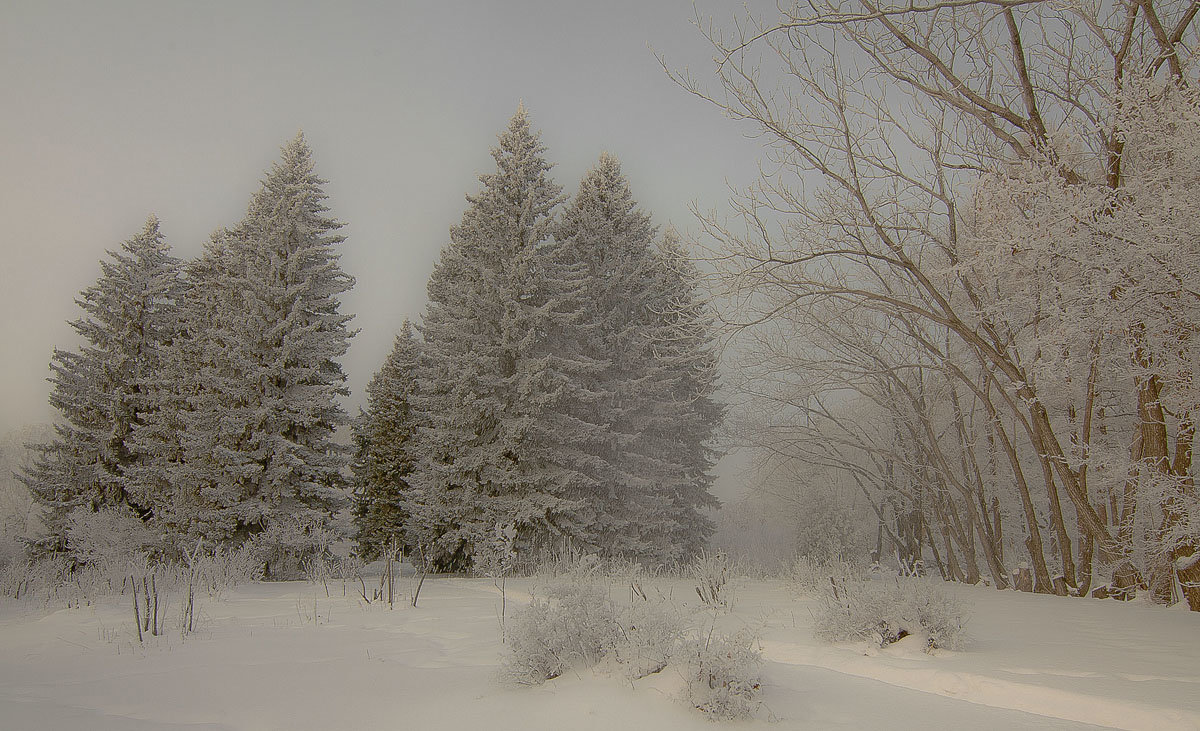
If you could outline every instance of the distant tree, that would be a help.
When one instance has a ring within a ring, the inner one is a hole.
[[[359,555],[368,560],[376,559],[391,546],[404,546],[408,514],[405,504],[410,497],[407,479],[414,467],[413,439],[417,427],[411,405],[417,387],[415,370],[420,346],[411,325],[406,319],[390,353],[367,387],[367,409],[359,415],[354,424],[355,454],[352,466],[355,486],[354,514]]]
[[[45,509],[46,549],[66,548],[68,514],[75,509],[94,513],[103,508],[134,511],[143,521],[154,516],[147,495],[130,487],[126,473],[143,458],[131,443],[130,434],[154,407],[147,399],[147,384],[160,366],[164,349],[176,335],[180,264],[163,239],[157,218],[151,216],[140,234],[123,243],[119,251],[110,251],[99,279],[76,300],[85,316],[70,323],[84,343],[78,351],[55,349],[50,366],[52,373],[50,402],[61,414],[54,439],[37,447],[38,457],[22,478]]]
[[[413,475],[415,536],[436,552],[441,565],[465,565],[473,545],[493,534],[497,525],[515,525],[519,550],[551,544],[570,532],[579,504],[574,498],[588,478],[572,466],[556,441],[548,440],[548,415],[555,412],[563,383],[554,356],[547,354],[546,340],[561,314],[554,311],[547,289],[545,263],[561,189],[549,177],[550,164],[523,108],[519,108],[492,153],[498,169],[481,177],[483,189],[471,197],[460,224],[455,226],[428,283],[429,302],[422,326],[424,341],[418,368],[421,391],[414,403],[422,427],[417,433],[418,462]]]

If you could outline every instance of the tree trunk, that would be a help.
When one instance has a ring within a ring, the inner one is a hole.
[[[1075,570],[1071,540],[1067,532],[1057,489],[1055,485],[1054,473],[1048,459],[1040,456],[1039,461],[1042,467],[1048,495],[1050,508],[1051,523],[1055,532],[1057,546],[1062,568],[1062,586],[1058,581],[1054,581],[1055,593],[1066,596],[1069,587],[1075,586]]]
[[[1019,492],[1026,521],[1027,535],[1025,544],[1032,563],[1036,586],[1050,588],[1050,577],[1045,562],[1043,546],[1036,514],[1025,477],[1016,450],[999,420],[998,416],[993,416],[993,427],[1009,460]]]

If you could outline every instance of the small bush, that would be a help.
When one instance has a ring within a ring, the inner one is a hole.
[[[599,586],[587,583],[573,583],[552,588],[548,599],[536,599],[522,611],[515,613],[508,625],[506,639],[509,646],[509,657],[505,667],[505,674],[517,683],[534,685],[559,676],[571,668],[595,665],[616,648],[621,638],[615,606]]]
[[[866,640],[883,647],[911,635],[922,637],[926,651],[940,648],[953,650],[962,648],[967,642],[965,627],[968,617],[962,605],[932,579],[900,578],[887,581],[849,580],[834,583],[823,599],[816,615],[815,632],[818,638],[831,642],[857,640]]]
[[[684,649],[686,664],[685,702],[718,720],[746,719],[754,713],[761,688],[758,672],[761,662],[761,654],[757,648],[757,639],[746,631],[729,636],[714,634],[690,641]]]
[[[613,670],[630,681],[637,680],[661,671],[676,657],[684,637],[684,624],[677,614],[658,602],[640,598],[634,600],[629,606],[618,608],[617,619],[620,637],[610,657],[615,665]]]
[[[696,592],[704,605],[710,608],[731,610],[734,600],[733,591],[729,584],[730,577],[733,573],[733,567],[725,554],[719,552],[714,554],[703,553],[694,560],[691,567],[692,577],[696,583]]]
[[[282,517],[271,521],[263,531],[253,536],[249,543],[260,561],[264,563],[264,578],[275,580],[292,580],[304,577],[304,562],[315,557],[325,555],[336,538],[321,522],[305,518]]]
[[[754,637],[746,632],[727,637],[709,632],[701,638],[688,639],[682,618],[662,604],[636,595],[629,605],[616,605],[600,585],[586,581],[557,585],[546,599],[537,599],[514,615],[508,626],[509,655],[503,671],[509,680],[531,686],[559,676],[573,668],[596,667],[632,681],[657,673],[671,665],[679,665],[687,681],[683,701],[719,720],[751,716],[760,687],[757,672],[761,660]]]
[[[95,511],[82,507],[70,511],[67,520],[66,532],[68,551],[79,564],[125,563],[129,557],[157,548],[157,540],[145,523],[130,509],[107,508]]]
[[[833,585],[860,580],[865,575],[864,567],[851,561],[838,557],[819,559],[801,554],[795,561],[792,568],[791,579],[798,593],[807,596],[823,596],[829,593]]]
[[[72,562],[70,558],[61,554],[57,554],[26,560],[14,560],[0,570],[0,595],[14,599],[29,599],[40,594],[48,596],[51,591],[65,582],[70,572]]]
[[[262,579],[265,566],[254,547],[248,544],[236,549],[218,546],[210,553],[202,553],[193,560],[197,587],[204,591],[212,598],[218,598],[227,590],[242,584],[253,582]]]

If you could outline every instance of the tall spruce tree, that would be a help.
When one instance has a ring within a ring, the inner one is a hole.
[[[315,174],[309,148],[301,134],[288,143],[251,200],[245,218],[236,228],[216,234],[201,259],[189,268],[188,334],[177,354],[174,376],[186,398],[177,404],[176,423],[182,428],[171,480],[178,485],[176,524],[213,541],[246,539],[277,522],[287,522],[297,530],[320,528],[345,501],[343,470],[349,460],[348,449],[333,441],[334,430],[347,420],[337,398],[348,393],[339,360],[348,351],[351,315],[341,314],[339,297],[353,286],[353,279],[340,270],[336,248],[345,238],[336,233],[341,224],[328,215],[322,179]]]
[[[39,447],[39,457],[23,479],[46,510],[47,548],[60,549],[66,546],[66,517],[75,508],[93,511],[108,508],[134,512],[145,521],[153,516],[151,497],[131,484],[128,473],[145,457],[135,447],[130,433],[154,411],[147,387],[161,365],[163,353],[177,332],[177,301],[180,289],[180,262],[171,255],[155,217],[151,216],[140,234],[124,242],[119,251],[110,251],[99,279],[76,300],[85,316],[70,323],[85,344],[77,351],[55,349],[51,363],[51,403],[62,415],[53,440]]]
[[[586,457],[553,435],[563,381],[563,365],[552,355],[547,340],[568,314],[556,310],[547,281],[546,257],[561,189],[550,178],[544,149],[521,106],[492,151],[497,171],[481,176],[482,190],[471,197],[460,224],[454,227],[428,284],[429,302],[423,322],[423,347],[417,371],[421,389],[414,402],[420,424],[416,448],[420,457],[413,476],[413,523],[418,541],[435,550],[442,565],[464,565],[475,545],[495,534],[498,525],[515,527],[520,551],[549,545],[574,532],[581,501],[576,497],[590,480],[573,462]]]
[[[706,511],[719,507],[719,501],[709,492],[715,478],[711,472],[717,457],[713,443],[725,409],[715,398],[718,382],[718,365],[713,318],[700,289],[700,273],[680,243],[675,231],[668,229],[656,251],[650,310],[653,314],[649,338],[653,366],[651,378],[656,384],[655,408],[646,410],[641,442],[644,452],[660,466],[647,518],[643,523],[647,536],[659,545],[659,555],[670,561],[690,556],[702,549],[715,527]]]
[[[234,270],[224,231],[216,232],[200,257],[183,265],[184,285],[178,309],[179,326],[177,335],[165,349],[162,364],[149,384],[148,395],[156,407],[134,431],[133,442],[144,457],[131,474],[133,480],[152,502],[156,526],[177,551],[194,547],[197,538],[223,540],[230,535],[215,511],[211,487],[221,482],[221,466],[216,448],[223,405],[239,386],[239,374],[224,367],[232,334],[220,328],[218,314],[238,307],[239,292],[231,286],[227,273]]]
[[[571,348],[598,367],[577,376],[581,382],[573,391],[588,397],[571,401],[577,419],[605,429],[607,438],[590,442],[596,463],[604,465],[588,503],[595,517],[585,542],[600,549],[660,564],[685,558],[701,548],[712,528],[702,509],[716,505],[709,492],[710,442],[721,411],[712,402],[715,370],[710,329],[696,294],[696,273],[673,238],[659,249],[649,215],[639,209],[617,159],[605,153],[586,175],[563,217],[553,258],[558,270],[575,272],[574,292],[564,292],[562,302],[575,313],[569,328],[574,335],[560,338],[559,347]]]
[[[650,278],[653,267],[653,242],[655,231],[649,216],[639,209],[616,158],[606,153],[585,175],[558,228],[553,260],[559,275],[554,279],[570,284],[561,294],[560,304],[574,315],[556,343],[595,364],[591,370],[576,374],[573,393],[581,397],[567,400],[574,418],[597,429],[601,438],[584,441],[600,468],[594,472],[596,483],[586,498],[590,520],[582,542],[598,550],[648,560],[657,558],[640,525],[645,497],[655,489],[656,472],[638,454],[644,411],[655,408],[654,394],[646,392],[650,356],[648,334],[652,312]]]
[[[355,421],[355,457],[352,465],[355,481],[354,514],[359,555],[368,560],[375,559],[391,546],[405,546],[409,518],[406,503],[410,500],[408,478],[414,467],[413,440],[416,423],[411,404],[416,392],[416,368],[420,345],[411,324],[406,320],[395,340],[393,348],[367,387],[368,405]]]

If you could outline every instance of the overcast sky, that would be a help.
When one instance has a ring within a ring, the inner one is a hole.
[[[691,1],[521,2],[85,2],[5,1],[0,12],[0,198],[4,253],[0,268],[0,342],[3,348],[0,431],[52,419],[46,379],[51,348],[77,345],[67,321],[79,315],[74,296],[97,279],[103,253],[139,231],[148,213],[156,213],[177,256],[195,257],[212,230],[235,223],[281,145],[301,128],[306,133],[335,215],[346,223],[342,265],[358,282],[343,304],[361,330],[346,360],[355,411],[366,383],[381,363],[403,318],[419,318],[426,300],[425,284],[436,257],[491,161],[489,149],[522,98],[547,147],[557,181],[573,194],[582,175],[605,149],[620,158],[638,200],[659,224],[695,229],[688,203],[724,211],[730,184],[744,186],[756,177],[760,146],[714,108],[680,90],[665,76],[654,53],[706,80],[712,77],[711,50],[694,25]],[[711,0],[699,12],[727,26],[739,6]]]

